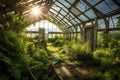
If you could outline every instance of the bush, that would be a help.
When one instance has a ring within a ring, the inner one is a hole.
[[[63,46],[64,42],[63,44],[63,40],[59,39],[58,39],[52,44],[55,46]]]
[[[112,52],[113,54],[114,52],[113,57],[115,59],[117,58],[120,59],[120,40],[111,40],[113,41],[109,43],[109,47]]]
[[[102,49],[98,49],[93,52],[94,59],[95,58],[96,58],[100,60],[108,58],[110,58],[114,55],[113,54],[109,49],[104,49],[100,48]]]
[[[87,42],[85,43],[81,43],[81,44],[74,42],[69,42],[71,43],[66,43],[66,46],[64,46],[66,49],[66,53],[68,53],[73,59],[77,59],[85,61],[86,60],[90,60],[92,58],[92,54],[88,44]]]
[[[38,49],[40,48],[36,49],[36,53],[35,51],[34,54],[32,56],[35,60],[45,62],[47,62],[48,58],[48,54],[47,53],[44,49]]]
[[[88,61],[92,59],[92,55],[91,51],[89,47],[89,45],[86,41],[86,43],[81,44],[79,50],[78,48],[79,52],[78,55],[78,59],[84,61]]]
[[[96,52],[95,50],[93,54],[95,59],[101,60],[100,61],[100,69],[103,73],[104,72],[110,69],[112,65],[113,61],[113,55],[114,55],[110,49],[108,48],[106,49],[97,49]]]
[[[105,80],[105,78],[104,74],[100,73],[102,72],[97,71],[93,72],[92,71],[88,74],[84,76],[86,76],[85,79],[86,80]]]

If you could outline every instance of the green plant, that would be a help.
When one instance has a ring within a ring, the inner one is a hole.
[[[64,42],[63,44],[63,40],[59,39],[56,39],[54,43],[52,44],[55,46],[63,46]]]
[[[94,58],[96,58],[100,60],[108,58],[111,58],[113,56],[113,52],[112,54],[111,50],[107,49],[101,49],[103,48],[95,50],[93,54]]]
[[[46,62],[48,59],[49,58],[47,52],[43,49],[38,49],[40,48],[36,49],[36,53],[35,51],[34,54],[31,56],[36,60]]]
[[[109,47],[113,54],[113,59],[115,60],[117,57],[119,61],[120,57],[120,40],[111,40],[113,41],[109,43]]]
[[[84,76],[86,76],[85,79],[86,80],[105,80],[105,78],[104,74],[100,73],[102,72],[96,71],[92,71],[88,74]]]

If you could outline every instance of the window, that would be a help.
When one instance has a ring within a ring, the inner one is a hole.
[[[75,18],[75,20],[77,23],[81,23],[79,19],[77,18]]]
[[[68,8],[70,8],[71,5],[67,2],[64,0],[58,0],[60,3]]]
[[[67,13],[63,10],[60,11],[60,12],[62,15],[66,15]]]
[[[116,4],[113,4],[115,3],[111,0],[106,0],[108,1],[105,1],[97,5],[96,8],[105,14],[106,13],[108,13],[119,8]],[[112,4],[112,8],[111,6]]]
[[[73,6],[70,10],[72,13],[76,15],[76,16],[80,14],[80,12],[74,7]]]
[[[67,0],[69,3],[73,4],[75,0]]]
[[[78,18],[83,21],[87,21],[89,19],[83,15],[80,15]]]
[[[80,1],[76,6],[80,11],[84,12],[88,7],[84,2]]]
[[[100,1],[102,0],[87,0],[90,4],[94,5]]]
[[[91,8],[90,10],[84,13],[90,18],[95,18],[96,16],[96,15],[92,10]]]

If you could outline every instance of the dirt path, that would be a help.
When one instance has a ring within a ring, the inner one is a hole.
[[[77,65],[73,62],[68,59],[61,58],[63,59],[63,62],[61,63],[56,64],[56,65],[60,65],[56,67],[55,65],[54,69],[55,71],[58,76],[59,76],[60,80],[85,80],[84,74],[85,76],[89,71],[88,72],[89,69],[81,67]],[[50,46],[49,48],[52,53],[52,55],[54,58],[58,58],[60,56],[58,55],[62,53],[57,52],[57,48],[56,50],[55,48]]]
[[[62,76],[62,80],[85,80],[84,77],[84,75],[88,73],[88,70],[84,68],[81,68],[77,66],[73,63],[69,61],[66,61],[62,63],[61,66],[56,68],[56,72],[61,78]]]

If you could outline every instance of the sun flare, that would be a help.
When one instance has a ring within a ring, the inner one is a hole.
[[[32,14],[35,15],[39,15],[40,13],[40,9],[36,6],[37,7],[33,7],[32,10]]]

